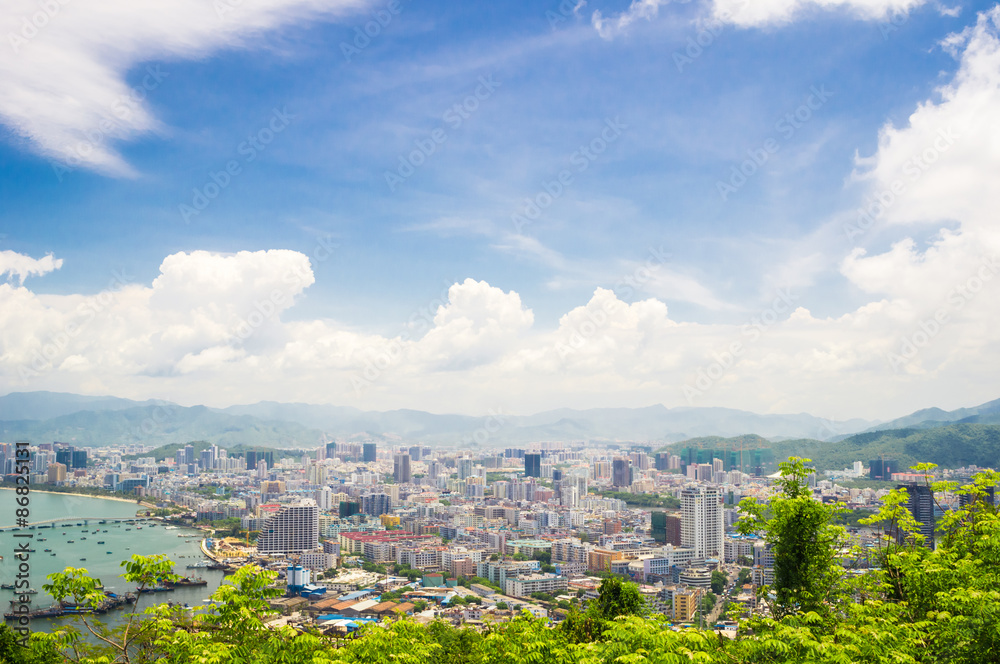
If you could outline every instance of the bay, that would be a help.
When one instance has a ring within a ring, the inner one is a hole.
[[[121,562],[135,555],[166,554],[175,564],[175,572],[181,575],[200,577],[208,582],[208,586],[186,587],[167,592],[140,595],[138,610],[161,602],[171,602],[193,606],[201,605],[223,581],[222,570],[186,569],[188,565],[205,559],[200,550],[201,531],[188,528],[169,528],[161,522],[147,519],[140,523],[113,523],[117,519],[133,519],[140,506],[133,502],[51,493],[31,492],[28,522],[35,522],[73,516],[70,521],[57,522],[54,528],[37,526],[34,530],[23,528],[15,532],[9,529],[16,524],[16,493],[12,490],[0,490],[0,528],[7,529],[0,533],[0,583],[14,583],[20,562],[13,555],[20,542],[30,541],[30,586],[39,591],[33,598],[32,609],[50,606],[55,600],[42,589],[48,575],[70,567],[86,569],[89,575],[100,579],[106,589],[117,593],[134,592],[136,587],[122,578]],[[44,631],[74,618],[33,619],[31,629]],[[0,589],[0,603],[6,612],[14,591]],[[106,623],[115,623],[122,618],[125,610],[115,610],[102,617]],[[14,538],[16,534],[32,534],[33,538]]]

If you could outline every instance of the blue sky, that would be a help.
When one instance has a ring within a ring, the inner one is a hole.
[[[924,219],[923,190],[945,202],[963,173],[996,163],[987,121],[970,119],[940,88],[994,95],[995,7],[986,1],[944,5],[910,0],[769,0],[730,14],[735,2],[536,4],[397,3],[341,3],[316,0],[249,0],[221,16],[179,3],[157,3],[156,21],[121,2],[103,0],[90,9],[67,4],[31,39],[5,45],[0,72],[7,89],[25,92],[0,105],[0,226],[10,302],[22,302],[22,322],[4,338],[3,387],[109,393],[223,404],[267,398],[476,413],[501,404],[518,413],[563,405],[722,405],[761,411],[805,410],[829,417],[891,417],[925,406],[960,407],[997,397],[975,358],[998,348],[982,331],[990,295],[975,298],[928,347],[901,364],[892,357],[941,301],[918,284],[961,283],[970,254],[943,255],[949,243],[993,247],[985,209],[943,209]],[[922,109],[971,121],[961,152],[950,149],[876,228],[852,238],[842,230],[858,206],[891,183],[895,155],[923,148],[925,126],[910,119]],[[700,390],[694,381],[785,288],[810,319],[801,330],[784,310],[764,340]],[[115,302],[132,313],[105,315],[40,363],[30,358],[65,327],[80,299],[102,293],[118,272],[137,298]],[[233,344],[230,319],[242,319],[300,253],[311,275],[247,341]],[[600,327],[571,353],[554,351],[599,289],[610,289],[631,318]],[[78,165],[65,170],[66,145],[85,145],[122,92],[145,86],[144,100],[130,103],[116,135],[102,134]],[[570,181],[537,218],[519,228],[511,219],[564,172]],[[162,267],[169,255],[191,263],[174,277],[197,284],[204,301],[155,292],[174,283]],[[421,143],[435,148],[409,176],[391,186],[386,179]],[[380,11],[392,19],[357,53],[344,50]],[[368,382],[363,368],[395,342],[403,357]],[[36,5],[26,1],[2,10],[9,40]],[[626,292],[622,280],[649,258],[655,248],[652,276]],[[732,170],[754,153],[768,158],[735,187]],[[60,267],[21,278],[24,264],[51,254]],[[240,284],[209,294],[219,269],[234,269]],[[454,284],[468,289],[468,312],[440,295]],[[197,193],[213,191],[212,175],[227,185],[196,215]],[[116,351],[131,340],[157,359],[124,358]],[[418,312],[444,306],[429,335]],[[186,341],[175,347],[161,339],[170,329]],[[961,81],[962,65],[987,74]],[[645,330],[640,301],[655,321]],[[860,380],[879,396],[858,394]],[[593,141],[602,153],[580,156]],[[253,135],[271,142],[253,149]],[[867,320],[876,305],[884,319]]]

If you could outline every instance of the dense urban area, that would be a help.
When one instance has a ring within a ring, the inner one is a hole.
[[[738,531],[739,501],[748,498],[765,505],[777,489],[777,465],[770,449],[713,449],[709,447],[676,447],[660,452],[647,445],[600,446],[547,444],[474,453],[421,446],[396,447],[374,442],[330,443],[309,451],[246,450],[237,455],[207,442],[152,449],[140,446],[81,448],[55,442],[31,448],[32,483],[39,489],[130,495],[164,521],[205,529],[202,550],[213,566],[234,570],[250,562],[276,572],[283,595],[270,600],[274,624],[349,636],[370,623],[410,616],[424,622],[440,619],[471,626],[512,619],[526,611],[555,625],[597,598],[602,580],[614,576],[635,583],[649,613],[666,616],[672,629],[695,626],[735,638],[740,617],[770,613],[758,590],[774,583],[775,551],[763,533]],[[932,548],[935,523],[941,510],[964,505],[967,497],[943,492],[935,503],[930,474],[902,469],[890,458],[854,462],[851,468],[806,475],[810,497],[823,504],[844,504],[838,517],[861,550],[875,550],[883,533],[857,523],[877,510],[894,486],[908,488],[908,508]],[[975,467],[946,472],[962,486],[969,483]],[[14,450],[7,444],[2,452],[11,460]],[[855,569],[869,563],[853,559]]]

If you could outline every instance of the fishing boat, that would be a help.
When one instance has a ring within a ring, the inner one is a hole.
[[[86,558],[81,558],[78,560],[82,561],[86,561]]]
[[[112,553],[114,552],[110,551],[105,552],[109,555],[114,554]]]
[[[105,541],[99,541],[96,543],[101,544],[105,544]]]
[[[30,588],[25,591],[22,591],[21,594],[27,594],[31,595],[38,594],[38,591],[32,588]]]
[[[8,584],[4,583],[6,584],[0,584],[0,589],[12,590],[14,589],[14,585],[12,584]]]
[[[69,544],[72,544],[76,542],[74,540],[70,540],[66,542]]]
[[[44,549],[44,552],[50,553],[53,551],[50,549]]]

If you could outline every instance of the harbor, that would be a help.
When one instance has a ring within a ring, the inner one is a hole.
[[[106,590],[116,597],[134,597],[139,610],[160,603],[196,606],[203,605],[224,579],[224,567],[203,554],[201,543],[204,534],[199,530],[171,525],[155,519],[136,516],[137,503],[52,494],[32,493],[32,516],[39,521],[49,521],[22,528],[0,522],[0,553],[12,552],[24,538],[15,539],[15,535],[31,534],[30,574],[29,586],[37,591],[31,598],[28,615],[33,619],[32,630],[48,631],[86,610],[82,608],[61,606],[43,589],[49,575],[69,567],[86,569],[90,576],[100,579]],[[120,564],[132,555],[165,554],[174,564],[174,572],[187,579],[160,591],[137,593],[136,585],[125,581],[121,576],[124,570]],[[14,586],[19,561],[10,555],[0,560],[0,586]],[[111,600],[109,595],[100,612],[106,614],[104,621],[112,625],[119,621],[126,603]],[[6,610],[8,600],[16,596],[11,588],[2,587],[0,598]],[[67,518],[67,514],[97,514],[100,518]]]

